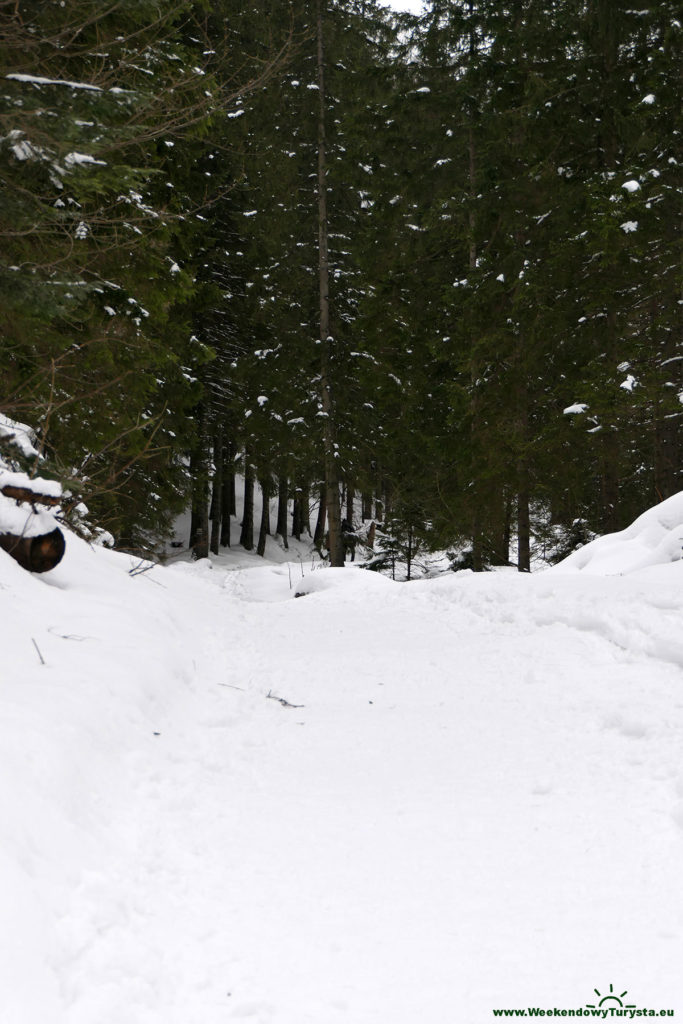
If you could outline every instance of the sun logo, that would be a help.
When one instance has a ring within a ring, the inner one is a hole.
[[[627,989],[619,995],[614,994],[614,986],[610,984],[609,989],[609,993],[603,996],[598,989],[593,989],[600,1000],[598,1004],[586,1004],[587,1008],[600,1008],[606,1005],[615,1007],[630,1008],[635,1008],[635,1004],[624,1004],[622,1001],[623,997],[627,995]]]

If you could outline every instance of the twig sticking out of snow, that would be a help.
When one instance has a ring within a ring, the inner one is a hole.
[[[31,638],[34,646],[38,654],[40,661],[42,665],[46,665],[46,663],[39,648],[37,643],[34,638]]]
[[[137,576],[150,571],[151,570],[156,567],[155,563],[141,559],[138,563],[129,569],[129,576]]]
[[[278,701],[283,707],[290,708],[301,708],[305,706],[302,704],[293,704],[282,698],[272,694],[272,691],[268,691],[270,692],[266,695],[268,699],[272,699]]]

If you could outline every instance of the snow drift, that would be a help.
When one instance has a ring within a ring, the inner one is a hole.
[[[682,560],[683,554],[683,492],[679,492],[642,514],[626,530],[598,538],[572,554],[556,567],[554,571],[581,571],[598,575],[624,574],[654,565],[660,565]]]
[[[614,983],[636,1006],[683,1009],[683,899],[679,882],[683,851],[683,670],[681,562],[662,564],[682,520],[680,496],[653,509],[622,534],[587,547],[558,569],[533,575],[452,573],[406,586],[356,568],[312,571],[302,563],[236,568],[236,552],[210,562],[162,568],[92,546],[70,535],[63,564],[41,577],[29,575],[0,550],[2,673],[0,692],[0,1021],[7,1024],[389,1024],[488,1022],[495,1007],[584,1007]]]

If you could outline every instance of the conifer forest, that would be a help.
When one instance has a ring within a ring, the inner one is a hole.
[[[123,549],[148,555],[160,549],[181,511],[192,508],[191,544],[199,558],[230,544],[261,551],[266,535],[326,537],[331,565],[344,564],[343,522],[350,515],[378,523],[395,544],[459,550],[461,563],[477,570],[510,563],[527,572],[535,545],[558,559],[593,535],[620,530],[645,509],[682,489],[683,365],[680,256],[680,9],[670,0],[636,6],[614,0],[430,0],[420,16],[394,12],[371,0],[0,0],[0,411],[37,429],[43,474],[62,482],[75,518],[83,503]],[[231,529],[236,474],[245,480],[240,534]]]

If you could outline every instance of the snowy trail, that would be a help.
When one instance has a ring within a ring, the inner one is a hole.
[[[680,638],[681,579],[678,565],[622,577],[463,575],[403,586],[351,569],[317,571],[293,582],[306,595],[294,600],[285,566],[221,574],[187,567],[161,575],[173,621],[161,672],[145,662],[149,678],[142,722],[133,720],[110,801],[72,873],[69,902],[62,900],[47,955],[60,995],[52,995],[51,1012],[10,1016],[12,1024],[217,1024],[235,1020],[258,1024],[479,1024],[498,1007],[582,1007],[613,982],[644,1006],[683,1008],[683,900],[679,876],[683,857],[683,645]],[[300,707],[283,707],[270,693]]]

